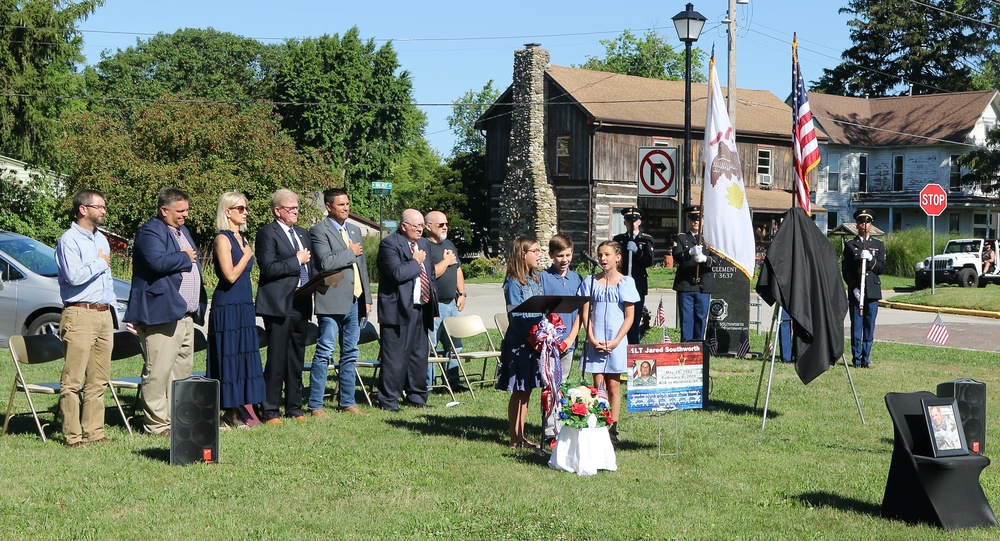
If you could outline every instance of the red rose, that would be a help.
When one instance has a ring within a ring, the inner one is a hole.
[[[591,394],[591,396],[597,396],[598,392],[598,389],[595,387],[589,386],[588,388]]]
[[[583,416],[587,415],[588,411],[586,406],[581,403],[577,402],[572,404],[571,411],[573,414]]]
[[[607,425],[611,426],[614,422],[611,416],[609,415],[605,417],[605,421]]]

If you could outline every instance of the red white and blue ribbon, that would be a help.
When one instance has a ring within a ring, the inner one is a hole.
[[[561,355],[566,349],[566,343],[560,338],[566,327],[560,316],[556,314],[549,314],[531,329],[531,344],[539,353],[539,370],[543,384],[542,403],[546,415],[550,414],[561,399],[561,385],[563,377],[561,363]]]

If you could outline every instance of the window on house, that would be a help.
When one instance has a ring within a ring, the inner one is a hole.
[[[959,155],[951,155],[950,160],[949,181],[950,191],[961,191],[961,167],[958,161]]]
[[[892,191],[903,191],[903,155],[893,155],[892,178]]]
[[[893,214],[892,227],[893,232],[902,230],[902,220],[903,216],[900,212],[896,212]]]
[[[757,167],[757,185],[763,187],[769,187],[772,183],[772,149],[766,148],[758,148]]]
[[[571,169],[571,165],[570,144],[571,140],[569,136],[557,136],[555,148],[555,175],[559,175],[566,176],[570,175]]]
[[[834,211],[828,211],[827,225],[827,229],[831,230],[835,228],[839,225],[839,219],[838,212]]]
[[[840,154],[827,154],[827,171],[828,183],[827,190],[833,192],[840,192]]]
[[[868,184],[868,154],[863,154],[859,156],[858,183],[858,191],[861,193],[867,193],[868,189],[867,182]]]
[[[957,212],[949,213],[949,233],[960,233],[960,216]]]
[[[978,237],[985,237],[989,236],[988,231],[987,214],[973,214],[973,236]]]

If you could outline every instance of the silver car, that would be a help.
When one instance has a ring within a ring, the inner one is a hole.
[[[21,334],[57,333],[63,305],[57,281],[57,268],[54,256],[54,249],[40,242],[16,233],[0,231],[0,347],[7,347],[9,336]],[[117,299],[116,308],[118,322],[122,321],[129,296],[130,284],[117,278],[113,281]]]

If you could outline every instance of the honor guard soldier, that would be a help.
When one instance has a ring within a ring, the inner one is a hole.
[[[699,235],[702,222],[701,208],[697,206],[687,207],[687,217],[688,231],[677,235],[672,245],[672,254],[675,262],[676,272],[673,288],[677,293],[677,301],[679,312],[679,324],[682,342],[695,341],[704,341],[711,294],[714,288],[714,275],[712,271],[713,258],[703,253],[703,247],[699,243]]]
[[[873,217],[872,210],[860,209],[853,214],[859,234],[845,243],[843,251],[842,268],[842,277],[847,285],[850,317],[851,317],[851,338],[852,360],[855,367],[866,368],[870,366],[870,356],[878,307],[878,300],[882,298],[880,275],[885,269],[885,247],[883,242],[871,236]]]
[[[628,344],[639,344],[641,339],[640,328],[644,303],[648,290],[648,277],[647,270],[653,263],[653,238],[648,234],[640,232],[640,227],[643,215],[641,210],[635,207],[629,207],[621,210],[627,232],[614,236],[613,240],[619,244],[623,255],[622,268],[623,274],[631,276],[635,282],[640,297],[636,307],[636,313],[631,327],[627,334]]]

